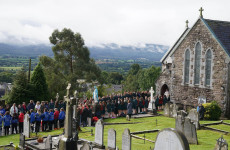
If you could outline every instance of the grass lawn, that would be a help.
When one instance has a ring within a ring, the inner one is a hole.
[[[115,129],[117,133],[117,145],[121,150],[122,138],[122,132],[123,132],[125,128],[129,128],[131,132],[146,130],[159,129],[170,128],[174,128],[175,126],[175,119],[162,116],[157,116],[159,117],[140,118],[136,119],[131,119],[130,123],[131,122],[140,122],[142,123],[134,124],[110,125],[106,125],[105,127],[104,134],[104,142],[107,146],[108,130],[111,128]],[[197,131],[198,141],[199,145],[190,145],[190,149],[193,150],[209,150],[214,149],[216,143],[216,139],[218,139],[222,135],[221,133],[207,130],[199,130]],[[132,150],[149,150],[150,146],[153,148],[155,144],[150,142],[146,141],[145,140],[145,145],[143,140],[132,138]],[[4,137],[0,137],[0,145],[9,144],[10,141],[14,142],[16,146],[19,142],[19,135],[11,135]],[[91,136],[91,135],[90,131],[85,133],[80,133],[79,136],[81,138],[93,141],[95,136]],[[116,122],[127,122],[125,118],[118,118],[116,119],[106,119],[105,122],[115,123]],[[58,134],[62,133],[62,130],[54,130],[56,131],[48,132],[41,132],[40,134],[44,135],[44,136],[49,134],[52,135]],[[213,126],[209,126],[211,127],[220,129],[228,131],[230,131],[229,127],[226,125],[217,125]],[[157,133],[149,133],[145,134],[146,138],[154,141],[157,135]],[[226,139],[229,144],[230,141],[230,135],[223,135],[224,139]],[[85,127],[87,128],[82,128],[83,132],[91,129],[96,130],[92,127]],[[203,123],[208,123],[213,121],[201,121],[201,125]],[[143,137],[145,135],[143,134],[138,134],[137,136]],[[156,119],[157,121],[157,126],[156,123]],[[230,121],[226,121],[224,122],[228,122]]]

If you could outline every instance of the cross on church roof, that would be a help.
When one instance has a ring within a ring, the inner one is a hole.
[[[185,23],[186,23],[186,28],[188,28],[188,25],[189,21],[187,19]]]
[[[200,17],[203,18],[203,14],[201,13],[205,10],[201,7],[199,10],[200,12]]]

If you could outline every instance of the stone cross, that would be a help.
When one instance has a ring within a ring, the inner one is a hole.
[[[200,12],[200,17],[203,18],[203,14],[201,13],[205,10],[201,7],[199,10]]]
[[[58,101],[59,95],[57,92],[56,97],[57,102]]]
[[[217,141],[218,147],[219,145],[219,150],[223,149],[221,148],[228,144],[226,142],[224,139],[222,134],[221,139],[220,137]]]
[[[154,91],[152,86],[150,91],[151,95],[151,102],[153,102],[153,97]]]
[[[66,89],[67,89],[67,95],[65,96],[69,97],[69,96],[71,85],[69,82],[68,85]]]
[[[185,23],[186,23],[186,28],[188,28],[188,25],[189,21],[187,19]]]

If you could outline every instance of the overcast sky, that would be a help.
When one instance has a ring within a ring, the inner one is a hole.
[[[202,6],[204,10],[203,14],[204,18],[220,20],[230,21],[230,0],[147,0],[0,0],[0,42],[8,43],[27,44],[49,44],[49,37],[54,29],[63,29],[64,27],[72,29],[75,32],[80,32],[85,41],[88,46],[97,45],[103,43],[116,43],[122,45],[136,45],[142,43],[146,43],[161,44],[171,46],[185,29],[185,21],[188,19],[190,28],[199,17],[199,8]]]

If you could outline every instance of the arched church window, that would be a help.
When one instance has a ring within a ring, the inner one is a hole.
[[[209,49],[206,54],[206,60],[205,75],[205,84],[206,86],[210,86],[211,74],[211,69],[212,57],[212,53],[210,49]]]
[[[184,68],[185,66],[184,71],[184,83],[188,84],[189,82],[189,72],[190,66],[189,68],[190,64],[190,52],[188,48],[185,53],[185,64]]]
[[[199,43],[197,43],[195,49],[195,59],[194,74],[194,84],[199,84],[200,82],[200,65],[201,51],[201,44]]]

